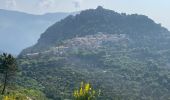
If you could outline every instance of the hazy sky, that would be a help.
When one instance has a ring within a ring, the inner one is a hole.
[[[148,16],[153,19],[158,23],[160,23],[164,26],[168,28],[170,30],[170,6],[170,0],[0,0],[0,9],[16,10],[19,11],[36,14],[41,14],[51,12],[72,12],[86,9],[91,8],[95,8],[99,5],[103,6],[104,8],[111,9],[118,12],[125,12],[129,14],[134,13],[143,14]]]

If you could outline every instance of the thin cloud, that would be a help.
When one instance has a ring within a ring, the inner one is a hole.
[[[55,6],[55,0],[41,0],[41,2],[39,4],[40,8],[47,8],[45,9],[51,8]]]
[[[6,0],[5,5],[6,3],[6,8],[11,9],[15,9],[17,6],[17,4],[15,0]]]
[[[72,2],[75,8],[80,8],[81,6],[81,2],[82,4],[83,0],[75,0]]]

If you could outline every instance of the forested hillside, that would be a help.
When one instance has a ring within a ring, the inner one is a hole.
[[[73,90],[80,85],[78,84],[83,81],[91,83],[96,91],[100,89],[101,93],[97,100],[168,100],[170,97],[170,68],[169,64],[170,60],[170,48],[169,44],[170,40],[170,33],[167,29],[156,23],[151,19],[146,16],[135,14],[129,15],[124,13],[120,14],[114,11],[102,8],[100,6],[96,9],[92,9],[86,10],[75,16],[69,16],[51,26],[43,33],[38,41],[38,43],[22,51],[18,58],[19,64],[22,69],[22,77],[25,77],[25,80],[32,80],[29,85],[20,78],[20,85],[27,87],[35,86],[45,93],[47,97],[53,100],[61,100],[73,98]]]

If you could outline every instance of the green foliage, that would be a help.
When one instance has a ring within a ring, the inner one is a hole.
[[[1,94],[4,94],[5,92],[5,91],[7,84],[8,81],[10,76],[12,76],[16,73],[18,69],[16,59],[10,54],[2,53],[4,54],[0,55],[0,74],[1,72],[4,76],[3,90],[2,90]]]
[[[35,87],[41,87],[43,92],[50,98],[54,100],[59,99],[70,99],[72,96],[72,92],[77,85],[82,80],[87,80],[91,83],[93,83],[94,87],[102,90],[102,92],[98,99],[101,100],[139,100],[143,98],[146,99],[155,100],[157,97],[161,100],[167,99],[170,95],[168,94],[170,91],[169,85],[168,83],[170,79],[169,74],[169,69],[160,68],[165,64],[166,60],[164,61],[165,56],[158,56],[157,58],[153,55],[148,57],[146,54],[144,58],[140,58],[145,54],[138,49],[134,51],[134,48],[126,48],[126,51],[122,50],[123,48],[116,52],[110,47],[106,47],[106,49],[104,45],[104,47],[97,50],[89,50],[79,51],[79,49],[77,53],[70,51],[72,53],[64,55],[64,59],[60,60],[56,60],[58,56],[52,55],[48,56],[44,55],[39,56],[39,59],[22,59],[28,62],[31,62],[34,60],[39,63],[32,65],[31,63],[29,65],[21,64],[23,71],[23,75],[32,78],[36,80],[38,85]],[[52,58],[50,61],[47,59]],[[155,54],[158,52],[152,52]],[[26,67],[30,65],[32,67]],[[38,61],[43,61],[39,62]]]
[[[4,73],[3,74],[7,72],[8,73],[15,73],[17,70],[17,66],[16,59],[10,54],[2,53],[4,54],[0,55],[0,73]]]
[[[155,36],[160,35],[156,33],[167,33],[168,31],[164,28],[157,24],[152,20],[147,17],[148,16],[134,14],[130,15],[116,13],[116,12],[106,9],[89,9],[91,10],[87,10],[83,11],[75,16],[71,16],[71,15],[49,27],[41,36],[37,44],[23,51],[22,54],[27,53],[42,51],[46,50],[47,49],[52,46],[55,46],[56,44],[60,45],[63,41],[64,40],[70,39],[76,37],[82,37],[88,35],[92,35],[100,33],[100,32],[110,34],[127,34],[135,39],[139,40],[143,38],[147,38],[148,37],[143,37],[143,35],[151,35]],[[143,43],[139,43],[140,45]]]
[[[85,83],[85,85],[82,81],[80,88],[74,91],[73,96],[74,96],[74,100],[96,100],[96,99],[99,94],[97,94],[97,93],[92,87],[89,83]]]
[[[18,61],[23,71],[21,74],[23,78],[28,77],[28,79],[34,79],[30,81],[33,87],[37,87],[46,94],[49,99],[58,100],[70,99],[72,96],[72,92],[77,85],[79,83],[83,80],[87,80],[88,82],[93,83],[94,87],[103,90],[98,100],[168,100],[170,97],[170,73],[169,64],[170,60],[169,31],[157,24],[146,16],[134,14],[133,15],[119,14],[113,11],[99,8],[100,9],[92,9],[85,11],[75,16],[70,16],[57,23],[52,26],[42,35],[37,44],[23,51],[19,57]],[[20,79],[20,85],[24,86],[28,86],[28,83],[21,82],[25,79]],[[62,49],[57,47],[65,47],[68,49]],[[90,34],[91,38],[88,38]]]
[[[11,87],[8,87],[8,93],[4,95],[0,95],[1,100],[31,100],[29,99],[34,100],[48,100],[44,94],[40,91],[32,89],[25,88],[17,86],[18,87],[13,86],[9,86]]]

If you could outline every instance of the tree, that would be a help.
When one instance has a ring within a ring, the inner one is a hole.
[[[11,54],[3,53],[4,54],[0,55],[0,73],[3,75],[4,79],[3,85],[3,89],[1,93],[3,95],[5,92],[6,87],[10,76],[14,75],[14,74],[17,70],[18,69],[16,60]]]

